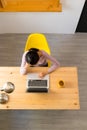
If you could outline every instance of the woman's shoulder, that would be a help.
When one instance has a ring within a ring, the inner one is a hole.
[[[22,54],[25,56],[26,55],[28,51],[26,51]]]
[[[43,54],[49,54],[44,50],[38,50]]]

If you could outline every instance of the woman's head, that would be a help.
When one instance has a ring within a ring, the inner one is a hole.
[[[27,52],[26,57],[26,62],[29,64],[34,65],[38,62],[39,58],[38,50],[39,52],[39,50],[35,48],[32,48]]]

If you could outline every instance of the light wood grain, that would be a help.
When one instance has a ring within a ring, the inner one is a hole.
[[[4,105],[0,104],[0,108],[3,109],[39,109],[78,109],[80,108],[79,103],[78,83],[77,68],[75,67],[62,67],[58,69],[52,73],[50,75],[50,88],[48,93],[26,93],[26,76],[21,76],[19,73],[20,68],[18,67],[0,67],[0,86],[2,86],[5,82],[9,81],[15,84],[15,91],[9,95],[9,102],[5,104]],[[44,68],[38,67],[31,67],[30,71],[28,72],[36,72],[38,73],[43,70],[44,71],[45,71],[49,68],[46,67]],[[62,89],[62,87],[58,87],[58,83],[61,78],[64,81],[65,85]]]
[[[62,10],[62,6],[60,2],[60,0],[11,0],[13,1],[9,0],[5,0],[7,1],[7,4],[4,9],[2,8],[0,8],[0,11],[3,12],[12,12],[10,11],[15,12],[29,12],[27,11],[32,12],[32,11],[35,12],[51,12],[49,11],[57,12],[61,12]]]
[[[7,3],[7,1],[5,0],[0,0],[1,7],[4,8],[6,7]]]

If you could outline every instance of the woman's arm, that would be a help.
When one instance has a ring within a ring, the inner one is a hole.
[[[20,74],[24,75],[27,74],[27,65],[25,57],[27,52],[27,51],[23,53],[22,60],[20,68]]]
[[[46,59],[50,60],[52,62],[52,66],[49,68],[47,72],[44,72],[40,73],[40,77],[44,77],[45,75],[50,73],[54,71],[59,67],[60,67],[60,63],[53,57],[44,51],[42,49],[42,55],[46,57]]]

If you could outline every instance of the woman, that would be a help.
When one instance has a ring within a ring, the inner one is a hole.
[[[40,67],[44,67],[48,66],[47,60],[50,60],[52,62],[52,66],[45,72],[43,72],[39,73],[39,77],[41,77],[41,78],[57,69],[59,66],[60,66],[58,61],[53,57],[47,53],[43,50],[41,50],[34,48],[29,49],[28,51],[24,52],[23,56],[22,57],[22,61],[20,69],[20,74],[24,75],[28,73],[28,67],[32,67],[31,66],[35,67],[40,66]]]

